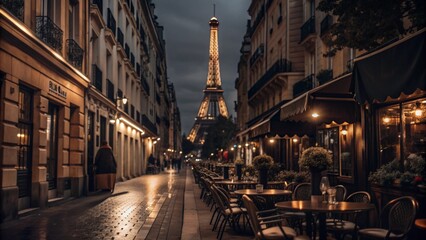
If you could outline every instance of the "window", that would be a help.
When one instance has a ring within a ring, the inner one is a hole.
[[[339,141],[339,128],[337,127],[332,127],[334,128],[330,128],[318,130],[317,135],[317,141],[318,145],[328,150],[329,152],[332,156],[332,165],[328,170],[329,173],[340,174],[340,162]]]
[[[385,164],[395,159],[399,160],[403,159],[405,160],[409,155],[414,154],[420,156],[424,159],[426,158],[426,98],[416,100],[389,106],[379,109],[378,113],[379,131],[379,150],[380,164]]]
[[[18,101],[19,107],[19,121],[17,126],[19,131],[17,135],[18,139],[18,154],[17,177],[17,183],[19,191],[19,197],[26,197],[31,195],[31,176],[32,160],[31,162],[32,144],[31,138],[32,132],[32,94],[29,90],[24,88],[20,88]]]
[[[70,1],[69,3],[69,7],[68,12],[69,10],[68,23],[69,37],[67,38],[77,40],[78,30],[78,18],[79,20],[78,13],[78,1]]]

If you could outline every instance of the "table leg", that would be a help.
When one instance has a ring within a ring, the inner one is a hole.
[[[326,214],[324,213],[318,213],[319,229],[319,239],[321,240],[325,240],[327,239],[326,222]]]
[[[311,212],[306,212],[306,228],[307,234],[312,240],[312,229],[313,217]]]

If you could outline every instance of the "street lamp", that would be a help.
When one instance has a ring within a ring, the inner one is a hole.
[[[125,106],[127,104],[128,100],[125,95],[124,97],[123,95],[123,97],[117,95],[116,99],[117,103],[117,104],[121,101]]]

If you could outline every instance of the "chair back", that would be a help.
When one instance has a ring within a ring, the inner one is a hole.
[[[337,185],[335,186],[336,190],[336,201],[340,202],[345,200],[346,198],[346,194],[347,192],[346,187],[345,187],[342,185]]]
[[[309,183],[301,183],[297,185],[293,192],[292,198],[294,199],[292,200],[310,200],[311,198],[311,184]]]
[[[242,198],[243,203],[247,211],[249,217],[249,221],[255,236],[258,236],[259,231],[260,233],[261,228],[260,224],[258,220],[257,215],[258,210],[256,206],[252,200],[246,195],[243,195]]]
[[[347,202],[357,202],[370,203],[371,201],[371,196],[368,192],[362,191],[357,191],[359,192],[355,192],[349,195],[346,199]]]
[[[391,233],[399,235],[406,235],[410,230],[414,222],[417,210],[418,210],[418,204],[417,200],[410,196],[404,196],[392,200],[387,204],[385,206],[381,214],[382,225],[387,224],[387,226],[383,226],[389,230],[388,235]],[[387,216],[387,219],[382,218]]]
[[[288,190],[293,192],[297,186],[299,184],[296,182],[292,182],[288,184],[287,184],[284,189],[284,190]]]
[[[219,210],[224,214],[227,208],[226,203],[221,199],[219,191],[216,187],[215,185],[211,185],[210,189],[211,191],[212,196],[215,203]]]

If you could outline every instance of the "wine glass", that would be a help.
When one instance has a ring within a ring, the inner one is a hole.
[[[320,189],[322,193],[323,197],[323,202],[326,202],[325,195],[327,191],[327,190],[330,186],[328,177],[325,176],[321,178],[320,185]]]

